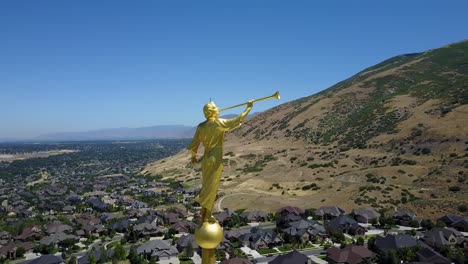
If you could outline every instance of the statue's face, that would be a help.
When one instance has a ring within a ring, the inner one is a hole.
[[[213,103],[215,102],[211,102],[207,104],[206,104],[203,109],[204,114],[206,118],[217,118],[219,114],[219,108]]]

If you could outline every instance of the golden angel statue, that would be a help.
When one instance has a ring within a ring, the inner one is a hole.
[[[191,159],[192,163],[197,163],[197,152],[201,143],[204,147],[204,153],[201,160],[202,174],[202,187],[199,195],[196,199],[202,207],[200,215],[203,222],[210,221],[214,221],[212,214],[213,207],[215,202],[223,168],[223,148],[225,132],[232,130],[240,126],[245,118],[253,107],[253,100],[246,103],[247,107],[241,114],[234,118],[229,119],[217,118],[220,111],[213,101],[207,104],[203,107],[203,112],[207,120],[198,125],[191,144],[187,148],[191,153]]]

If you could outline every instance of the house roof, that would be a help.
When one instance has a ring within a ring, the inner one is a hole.
[[[18,263],[21,264],[60,264],[65,262],[59,257],[54,255],[43,255],[40,257],[35,259],[22,262]]]
[[[185,247],[190,243],[192,244],[193,248],[197,248],[199,247],[197,243],[196,244],[195,236],[192,234],[186,234],[177,239],[177,242],[176,242],[179,247]]]
[[[294,227],[298,229],[306,229],[312,226],[312,225],[309,221],[302,219],[295,221],[289,223],[289,226]]]
[[[46,232],[50,234],[54,233],[58,233],[72,230],[72,227],[68,225],[59,222],[55,222],[50,224],[46,227]]]
[[[252,262],[251,262],[247,259],[235,257],[235,258],[230,259],[222,261],[220,264],[252,264]]]
[[[78,237],[71,235],[70,235],[63,233],[55,233],[43,238],[39,241],[39,243],[45,245],[56,244],[63,241],[67,239],[78,239]]]
[[[463,219],[464,217],[457,215],[446,215],[438,219],[437,220],[437,221],[441,221],[448,225],[450,225]]]
[[[315,213],[316,215],[321,216],[328,214],[328,215],[337,216],[341,215],[345,213],[345,210],[342,209],[336,206],[324,206],[319,208],[315,211]]]
[[[171,254],[178,254],[178,250],[174,247],[171,246],[169,242],[162,240],[150,240],[140,246],[136,249],[138,254],[149,254],[159,256],[159,252],[165,252]]]
[[[452,263],[452,261],[446,258],[439,253],[432,249],[432,248],[427,247],[422,249],[416,253],[420,261],[437,264],[448,264]]]
[[[289,253],[284,255],[280,255],[276,257],[276,258],[269,262],[269,264],[307,264],[308,262],[308,257],[305,255],[295,250],[294,250]]]
[[[255,211],[244,211],[241,215],[241,217],[246,218],[249,220],[255,219],[258,218],[267,218],[268,216],[265,212],[257,210],[253,210]]]
[[[373,257],[375,254],[364,246],[351,245],[347,245],[345,248],[341,249],[334,247],[327,249],[327,257],[337,263],[342,263],[355,264],[359,263],[364,259]]]
[[[378,213],[375,209],[371,208],[361,208],[353,210],[353,213],[354,215],[363,217],[367,219],[374,219],[380,217],[380,213]]]
[[[290,206],[286,206],[277,210],[277,212],[281,214],[287,212],[285,213],[290,213],[298,215],[304,214],[305,212],[305,210],[301,208],[297,207]]]
[[[397,249],[401,248],[417,246],[418,244],[416,240],[416,239],[409,235],[404,234],[400,235],[388,235],[384,237],[377,237],[375,240],[375,247],[382,251],[388,249]]]

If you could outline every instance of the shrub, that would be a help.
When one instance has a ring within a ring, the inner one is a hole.
[[[451,186],[450,188],[449,186],[449,191],[456,192],[460,191],[461,190],[460,186]]]

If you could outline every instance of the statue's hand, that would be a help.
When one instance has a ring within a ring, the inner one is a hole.
[[[249,100],[247,103],[247,108],[252,108],[253,106],[253,100]]]

